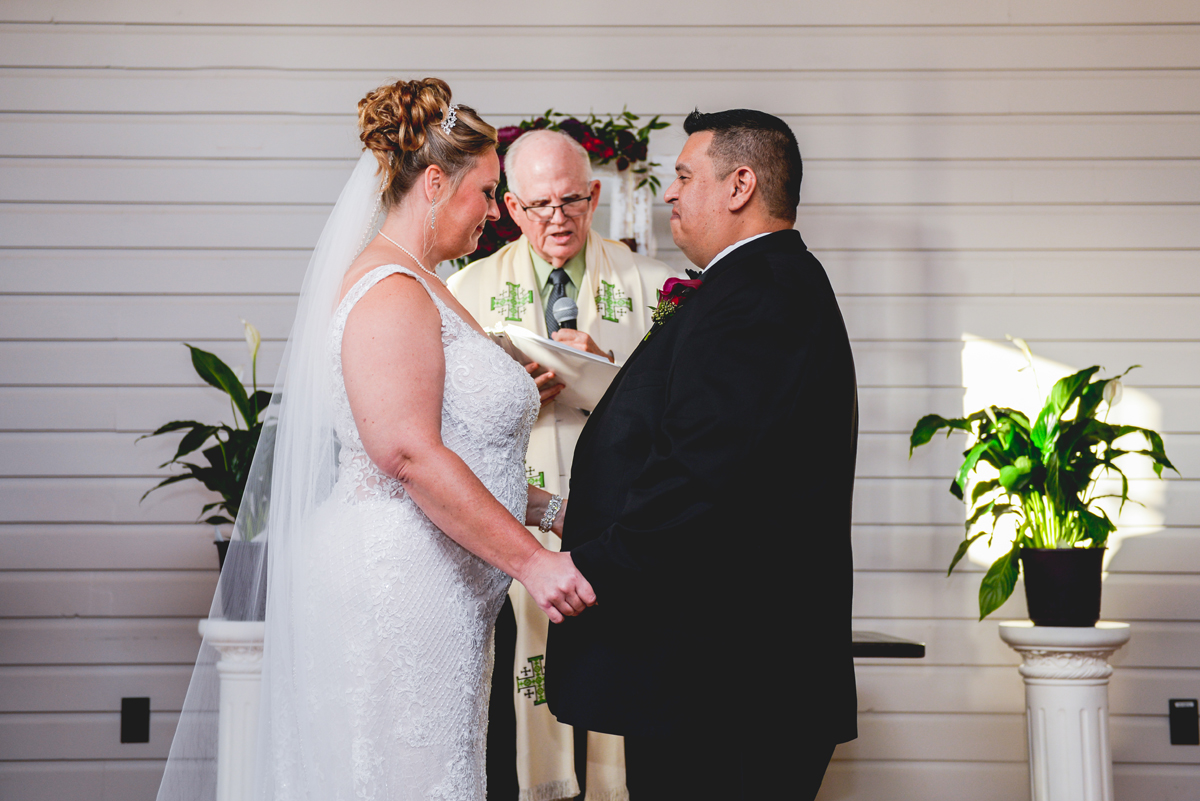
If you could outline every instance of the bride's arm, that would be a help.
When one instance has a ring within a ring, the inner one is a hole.
[[[575,568],[569,554],[547,551],[489,492],[460,457],[441,442],[441,410],[445,367],[439,312],[426,292],[414,279],[395,274],[379,282],[353,308],[346,324],[342,349],[343,372],[350,405],[366,453],[381,470],[397,478],[435,525],[466,549],[522,582],[553,622],[582,611],[596,600],[590,584]]]

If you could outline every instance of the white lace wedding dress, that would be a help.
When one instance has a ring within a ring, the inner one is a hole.
[[[429,290],[424,279],[405,267],[383,266],[365,275],[348,293],[334,312],[328,348],[333,361],[335,424],[340,447],[338,479],[332,497],[322,505],[304,534],[309,539],[307,565],[296,571],[293,671],[288,691],[272,687],[271,798],[313,801],[413,801],[429,799],[482,800],[485,795],[485,741],[494,623],[511,578],[465,550],[436,528],[397,481],[379,471],[364,452],[345,393],[340,358],[343,331],[350,310],[377,282],[394,273],[410,274]],[[532,378],[510,357],[430,293],[441,315],[446,370],[442,414],[442,438],[514,517],[523,522],[527,497],[524,456],[540,400]]]

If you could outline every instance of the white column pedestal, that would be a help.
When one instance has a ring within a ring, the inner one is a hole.
[[[1024,657],[1019,669],[1026,686],[1028,739],[1032,801],[1113,801],[1111,748],[1109,739],[1108,682],[1113,670],[1106,660],[1130,639],[1129,624],[1101,621],[1093,628],[1039,627],[1027,621],[1001,622],[999,629],[1001,639]]]
[[[250,801],[253,791],[255,755],[256,750],[265,623],[258,621],[231,621],[220,619],[204,619],[199,622],[200,634],[221,654],[216,666],[220,681],[220,695],[218,725],[217,788],[216,801]]]

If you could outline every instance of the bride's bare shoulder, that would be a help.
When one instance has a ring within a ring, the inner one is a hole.
[[[365,250],[346,271],[337,297],[340,303],[359,281],[373,271],[380,267],[396,264],[395,260],[387,258],[385,253],[369,253]],[[413,286],[418,282],[410,275],[399,273],[382,279],[366,294],[391,294],[386,288],[383,293],[375,292],[375,288],[409,286]],[[421,291],[420,295],[426,295],[425,291]]]

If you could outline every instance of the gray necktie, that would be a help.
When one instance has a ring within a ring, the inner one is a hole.
[[[552,334],[560,329],[560,325],[554,317],[552,311],[555,303],[562,298],[567,297],[566,286],[570,279],[563,268],[555,268],[551,273],[548,280],[552,284],[550,293],[545,305],[544,313],[548,334]]]

